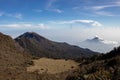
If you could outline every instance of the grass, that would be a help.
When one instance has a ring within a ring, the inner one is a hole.
[[[76,62],[72,60],[57,59],[42,58],[41,58],[37,60],[33,60],[34,64],[33,66],[27,67],[27,71],[31,72],[38,71],[39,73],[43,73],[54,74],[63,72],[77,69],[79,64],[79,63]]]

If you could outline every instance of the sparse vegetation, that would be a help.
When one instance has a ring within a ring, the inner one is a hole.
[[[73,75],[77,75],[78,76],[74,76],[72,75],[67,77],[70,77],[65,79],[68,80],[119,80],[120,78],[120,47],[118,47],[106,54],[97,55],[92,57],[79,59],[75,60],[81,63],[79,66],[79,71]],[[81,79],[78,79],[79,78]]]
[[[74,61],[70,60],[65,61],[64,59],[51,59],[45,58],[41,58],[37,60],[34,60],[34,64],[36,64],[27,68],[27,69],[29,72],[33,72],[37,70],[39,73],[43,73],[54,74],[60,73],[68,71],[72,71],[73,70],[78,69],[78,65],[80,64]]]

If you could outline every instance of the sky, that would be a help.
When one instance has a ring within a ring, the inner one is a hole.
[[[10,35],[14,38],[23,33],[28,31],[32,32],[36,32],[45,37],[51,40],[63,42],[67,42],[71,44],[75,44],[86,39],[91,38],[97,35],[98,36],[102,38],[107,40],[120,41],[120,0],[73,0],[0,0],[0,32]]]

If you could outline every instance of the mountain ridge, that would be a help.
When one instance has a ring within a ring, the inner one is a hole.
[[[70,44],[63,42],[65,43],[61,43],[49,40],[34,32],[27,32],[21,35],[15,39],[24,49],[30,53],[35,56],[43,57],[60,58],[75,58],[85,56],[90,56],[95,54],[97,52],[94,52],[88,49],[84,49],[77,46],[72,45],[68,45]]]

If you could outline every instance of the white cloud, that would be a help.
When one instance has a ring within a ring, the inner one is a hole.
[[[103,25],[99,22],[94,20],[73,20],[69,21],[60,21],[56,22],[54,21],[51,23],[60,24],[70,24],[81,23],[88,24],[92,26],[101,26]]]
[[[14,24],[6,24],[0,25],[1,27],[8,28],[25,28],[28,27],[26,28],[31,27],[33,26],[30,24],[22,24],[24,23],[20,24],[12,23]]]
[[[115,15],[109,12],[103,11],[98,11],[93,13],[96,13],[94,14],[105,16],[118,16],[120,15]]]
[[[10,17],[12,17],[18,19],[22,19],[22,14],[20,13],[12,13],[14,14],[10,13],[6,13],[3,15]]]
[[[0,25],[0,27],[4,28],[17,29],[50,29],[50,27],[45,25],[46,24],[40,23],[41,24],[37,24],[23,23],[15,23],[11,24],[4,24]]]
[[[37,28],[44,29],[50,29],[50,27],[45,25],[46,24],[41,23],[37,25],[39,27]]]
[[[106,8],[119,7],[120,7],[120,1],[118,0],[119,1],[109,2],[107,3],[106,1],[106,4],[94,6],[88,7],[85,8],[96,10],[102,10]]]
[[[57,0],[48,0],[47,8],[48,7],[52,7],[53,5]]]
[[[23,17],[21,13],[12,13],[0,12],[0,16],[12,17],[18,19],[22,19],[22,17]]]
[[[0,16],[3,16],[4,14],[4,12],[0,12]]]
[[[120,3],[119,5],[117,4],[113,4],[115,5],[107,5],[95,6],[91,7],[91,9],[96,10],[102,10],[106,8],[115,7],[120,7]]]
[[[103,4],[95,6],[87,6],[83,7],[87,10],[90,10],[94,13],[98,15],[107,16],[120,16],[120,15],[113,14],[115,13],[111,11],[107,11],[107,8],[111,8],[120,7],[120,1],[115,1],[113,2],[108,2],[107,4],[107,2]]]
[[[65,12],[63,10],[58,8],[54,6],[55,4],[58,0],[49,0],[46,7],[48,9],[46,10],[53,11],[59,13]]]
[[[22,19],[22,14],[18,13],[13,16],[14,17],[18,19]]]
[[[114,4],[119,5],[120,5],[120,1],[118,0],[115,2],[114,3]]]
[[[54,11],[58,13],[62,13],[63,11],[64,10],[56,9],[51,9]]]
[[[118,45],[119,43],[117,41],[113,41],[105,40],[102,42],[106,44]]]
[[[102,26],[102,24],[96,21],[95,21],[90,25],[95,26]]]

